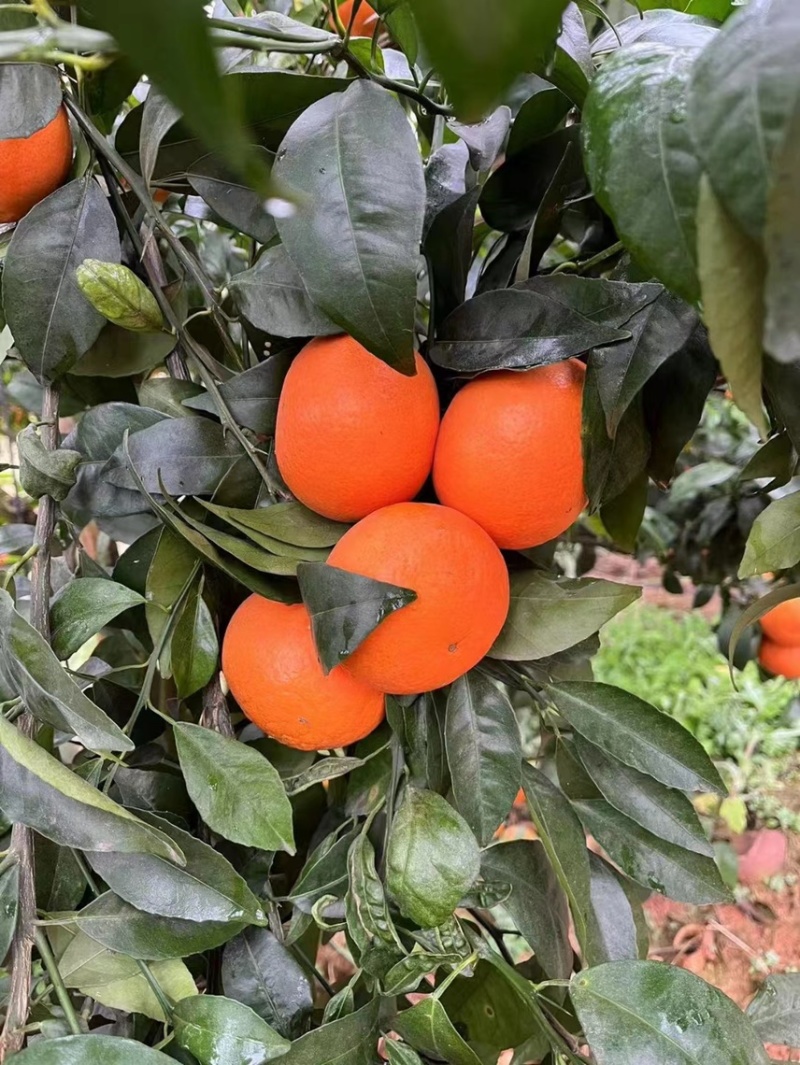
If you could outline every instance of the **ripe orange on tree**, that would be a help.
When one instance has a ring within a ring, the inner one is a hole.
[[[800,597],[785,601],[766,613],[760,620],[761,626],[767,640],[786,647],[800,646]]]
[[[407,377],[388,366],[347,335],[313,339],[293,361],[281,391],[277,415],[275,444],[278,467],[291,492],[305,505],[330,519],[353,522],[384,506],[414,498],[430,473],[439,425],[439,399],[433,375],[421,356],[416,355],[416,375]]]
[[[362,1],[354,18],[353,11],[355,0],[343,0],[338,9],[341,21],[345,28],[351,27],[351,36],[373,37],[379,25],[379,17],[376,11],[367,3]]]
[[[39,64],[9,64],[7,68],[0,67],[0,209],[0,224],[15,223],[25,216],[35,205],[55,190],[66,180],[72,163],[73,145],[67,113],[61,100],[61,91],[55,71]]]
[[[413,502],[393,505],[372,513],[347,532],[334,547],[328,559],[330,565],[415,591],[418,599],[387,617],[342,664],[358,680],[393,694],[411,694],[435,689],[450,683],[476,665],[492,646],[505,620],[509,606],[509,579],[504,559],[494,543],[478,525],[460,512],[439,505]]]
[[[242,710],[263,732],[287,746],[301,750],[320,750],[349,745],[365,737],[380,724],[384,716],[384,695],[357,680],[339,665],[325,676],[318,660],[307,609],[302,605],[286,605],[252,594],[236,611],[225,633],[222,650],[222,668],[229,687]]]
[[[544,543],[563,533],[577,518],[586,504],[583,477],[581,414],[585,367],[577,359],[520,372],[502,371],[488,373],[466,384],[456,395],[442,420],[434,462],[434,482],[439,501],[464,513],[481,525],[502,549],[524,549]]]
[[[763,668],[770,673],[792,679],[800,678],[800,643],[792,645],[781,644],[765,637],[761,643],[758,655],[758,661]]]

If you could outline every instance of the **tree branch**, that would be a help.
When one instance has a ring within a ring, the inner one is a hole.
[[[32,952],[35,932],[36,906],[34,874],[34,848],[32,831],[26,825],[16,824],[12,828],[11,851],[16,857],[19,867],[19,900],[17,926],[11,947],[9,1002],[0,1043],[0,1062],[21,1049],[24,1041],[24,1031],[30,1009]],[[50,563],[50,544],[55,527],[56,503],[50,496],[43,496],[39,503],[34,540],[37,551],[33,559],[31,575],[31,623],[44,638],[49,641]],[[47,450],[54,450],[58,445],[58,388],[48,384],[44,390],[41,429],[42,442]],[[34,718],[27,711],[18,718],[17,726],[26,737],[34,738],[36,728]]]

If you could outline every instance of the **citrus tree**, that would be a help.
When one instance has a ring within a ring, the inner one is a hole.
[[[61,4],[0,5],[0,205],[5,393],[32,416],[15,445],[22,500],[2,529],[0,798],[8,838],[0,873],[4,1024],[0,1054],[30,1065],[143,1065],[175,1060],[203,1065],[425,1063],[490,1064],[511,1048],[515,1064],[748,1065],[767,1061],[763,1041],[799,1042],[797,977],[774,977],[747,1013],[687,971],[648,961],[641,902],[653,891],[699,906],[729,897],[690,795],[724,791],[718,771],[691,735],[652,705],[591,678],[599,628],[638,594],[630,587],[576,575],[597,539],[631,549],[655,486],[666,487],[721,375],[764,442],[721,506],[708,502],[706,539],[735,524],[710,584],[741,563],[741,576],[789,572],[800,560],[797,494],[769,502],[769,492],[790,479],[800,441],[800,312],[797,297],[800,8],[791,0],[649,0],[615,25],[593,0],[374,0],[200,4],[199,0]],[[537,839],[496,839],[521,787]],[[347,977],[332,982],[317,964],[321,943],[347,956]],[[740,626],[799,591],[788,583],[749,609]],[[520,726],[536,740],[523,759]]]

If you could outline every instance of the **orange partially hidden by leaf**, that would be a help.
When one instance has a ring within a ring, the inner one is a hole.
[[[800,643],[794,646],[789,646],[778,643],[768,638],[763,638],[758,655],[758,660],[761,666],[769,673],[791,679],[800,678]]]
[[[763,631],[768,640],[787,647],[800,646],[800,598],[793,598],[779,604],[761,617],[760,622]]]
[[[355,0],[343,0],[338,9],[341,21],[345,28],[351,27],[351,36],[360,37],[373,37],[379,25],[379,17],[376,11],[367,3],[362,1],[354,18],[353,11]],[[336,29],[332,16],[330,22],[331,28]]]
[[[62,104],[50,123],[27,137],[0,140],[0,224],[15,223],[25,216],[34,206],[62,185],[68,176],[72,161],[73,145],[67,112]]]
[[[509,580],[503,556],[485,532],[468,517],[449,508],[423,503],[402,503],[375,511],[352,528],[337,542],[328,559],[330,565],[411,590],[417,593],[417,600],[387,616],[342,665],[359,680],[392,694],[412,694],[436,689],[450,683],[476,665],[490,649],[504,623],[509,607]]]
[[[284,605],[253,594],[236,611],[225,633],[222,651],[222,666],[229,688],[246,716],[269,736],[290,747],[301,750],[320,750],[349,745],[365,737],[380,724],[384,716],[384,695],[350,676],[339,665],[326,676],[317,658],[308,611],[303,605]]]
[[[441,502],[470,516],[504,549],[524,549],[547,542],[564,532],[579,516],[585,505],[581,432],[582,397],[585,373],[584,365],[576,359],[520,372],[505,371],[488,373],[466,384],[457,394],[442,419],[433,468],[435,489]]]

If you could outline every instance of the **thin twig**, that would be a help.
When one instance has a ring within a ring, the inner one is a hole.
[[[44,931],[37,927],[34,931],[35,943],[43,964],[51,980],[55,993],[71,1031],[75,1035],[81,1035],[83,1032],[68,991],[59,970],[57,962],[51,950]]]
[[[0,1062],[20,1050],[23,1045],[31,998],[31,969],[36,911],[33,832],[26,825],[14,824],[10,849],[16,856],[19,867],[19,899],[17,925],[11,946],[10,987],[5,1022],[0,1042]],[[50,545],[55,526],[56,506],[52,497],[43,496],[39,503],[33,544],[38,548],[33,558],[31,576],[31,623],[45,640],[49,641],[50,559]],[[56,385],[46,385],[44,389],[40,439],[47,450],[54,450],[58,445],[58,411],[59,393]],[[29,738],[35,737],[36,726],[32,715],[27,711],[18,718],[17,726],[22,734]]]

